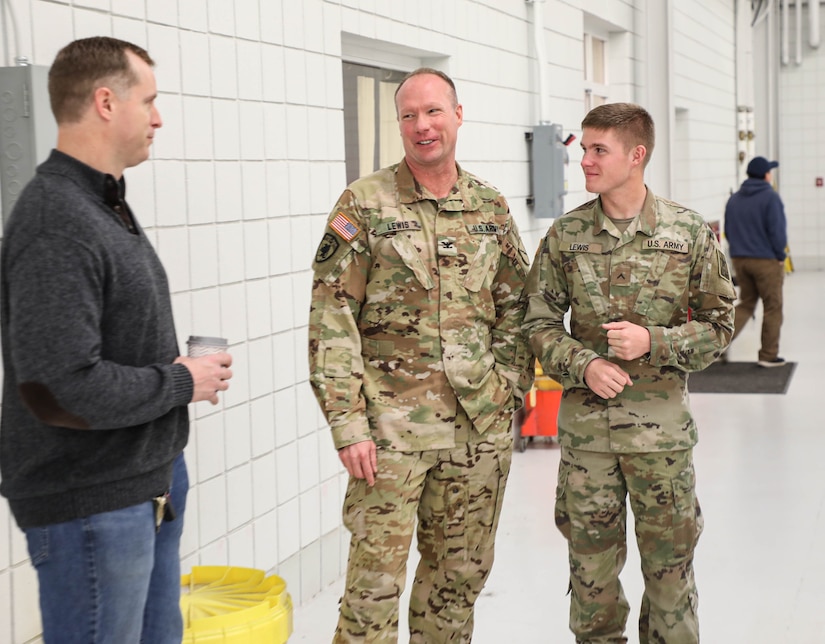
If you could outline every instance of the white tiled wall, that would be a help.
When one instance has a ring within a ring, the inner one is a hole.
[[[809,45],[807,24],[808,8],[807,3],[803,9],[802,62],[797,66],[795,29],[790,29],[790,63],[781,68],[778,98],[780,118],[779,133],[780,165],[776,172],[780,194],[784,202],[788,226],[788,241],[794,268],[798,270],[825,270],[825,187],[816,187],[816,178],[822,178],[825,183],[825,80],[825,57],[822,44],[816,50]],[[820,10],[820,39],[825,27],[825,5]]]
[[[307,599],[341,575],[346,563],[348,535],[339,518],[346,479],[307,380],[306,345],[311,263],[327,214],[345,184],[341,58],[354,56],[362,62],[365,42],[372,61],[400,67],[437,61],[456,79],[466,114],[458,145],[458,161],[504,190],[531,254],[549,221],[533,219],[525,201],[529,191],[528,148],[523,134],[539,121],[531,16],[535,8],[543,11],[548,117],[576,135],[582,118],[582,33],[585,9],[609,25],[615,98],[628,101],[643,93],[649,68],[663,61],[637,59],[645,34],[636,32],[645,3],[639,0],[564,1],[472,0],[397,2],[366,0],[11,0],[21,29],[17,49],[37,64],[48,65],[60,47],[76,37],[111,34],[146,46],[155,60],[163,127],[155,140],[152,160],[127,172],[128,198],[168,270],[180,343],[191,333],[229,337],[236,377],[217,407],[202,402],[192,407],[192,434],[186,452],[192,480],[182,547],[183,569],[199,564],[254,566],[283,576],[296,603]],[[701,212],[712,212],[734,181],[735,167],[725,165],[734,141],[732,4],[724,0],[695,0],[690,11],[673,2],[673,95],[682,117],[679,196]],[[799,190],[784,190],[799,254],[823,259],[819,192],[804,192],[821,146],[822,110],[797,108],[801,104],[822,105],[824,56],[809,51],[804,69],[790,70],[783,81],[783,109],[794,114],[786,128],[800,172],[783,162],[783,188],[799,174]],[[3,502],[0,506],[0,642],[28,642],[39,633],[35,575],[27,560],[24,541]],[[568,209],[585,200],[577,141],[570,149]],[[657,122],[660,137],[669,135],[665,125]]]
[[[685,138],[674,140],[672,157],[673,199],[699,212],[708,220],[721,220],[729,193],[731,172],[736,168],[736,139],[729,134],[736,107],[734,49],[734,17],[728,0],[709,0],[702,3],[673,3],[673,32],[674,50],[672,91],[677,109],[675,135],[685,133]],[[654,151],[653,162],[662,163]]]

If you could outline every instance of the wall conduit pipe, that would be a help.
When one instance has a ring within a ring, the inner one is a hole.
[[[538,85],[537,89],[538,97],[538,124],[544,124],[549,123],[546,116],[546,107],[547,101],[545,79],[546,60],[543,39],[544,30],[543,23],[543,8],[544,0],[527,0],[528,3],[532,5],[533,14],[532,25],[534,45],[536,56],[537,75]]]

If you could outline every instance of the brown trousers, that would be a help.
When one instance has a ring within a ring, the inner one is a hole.
[[[771,259],[734,257],[732,261],[739,289],[739,299],[735,311],[735,328],[733,339],[737,337],[749,319],[753,317],[757,302],[761,298],[763,306],[763,320],[761,334],[761,346],[758,356],[759,360],[770,361],[778,358],[780,333],[783,317],[782,307],[783,303],[784,262]]]

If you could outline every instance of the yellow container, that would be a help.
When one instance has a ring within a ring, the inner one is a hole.
[[[182,587],[181,606],[184,622],[183,644],[284,644],[293,632],[293,615],[291,597],[286,591],[286,582],[276,575],[266,577],[263,571],[251,568],[216,566],[195,566],[189,575],[183,575],[181,579]]]
[[[548,376],[544,375],[543,370],[537,359],[535,362],[535,375],[533,389],[543,391],[559,391],[563,390],[563,387],[560,383]]]

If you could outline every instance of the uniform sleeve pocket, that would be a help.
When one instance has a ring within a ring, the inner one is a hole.
[[[342,378],[351,376],[352,372],[352,358],[351,349],[342,347],[326,347],[324,350],[324,365],[323,367],[325,376],[332,378]]]
[[[327,410],[346,410],[351,407],[355,388],[358,381],[352,375],[352,354],[350,349],[341,347],[328,347],[324,349],[323,367],[324,381],[326,389],[325,404]]]
[[[701,275],[700,288],[702,292],[733,299],[737,296],[733,286],[728,264],[727,259],[724,254],[720,249],[715,249],[711,252],[715,253],[715,260],[707,262]]]

